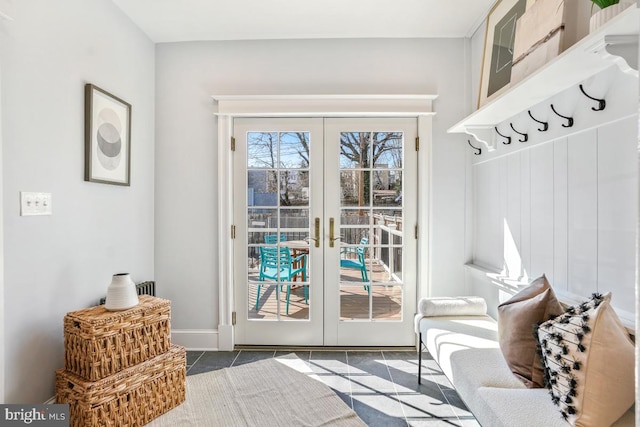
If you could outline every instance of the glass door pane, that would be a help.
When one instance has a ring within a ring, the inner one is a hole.
[[[249,320],[300,320],[309,318],[309,283],[312,266],[308,259],[309,217],[309,148],[310,132],[275,132],[251,131],[246,133],[247,155],[247,211],[248,225],[246,229],[250,257],[248,263],[255,266],[249,270],[247,280],[249,288],[248,296]]]

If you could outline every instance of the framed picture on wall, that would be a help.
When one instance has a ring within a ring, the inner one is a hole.
[[[127,186],[130,186],[131,118],[131,105],[123,100],[92,84],[85,84],[85,181]]]
[[[478,101],[478,109],[508,88],[511,77],[511,70],[515,37],[516,21],[527,10],[527,5],[532,3],[536,0],[498,0],[487,16],[483,56],[480,81],[480,91]]]

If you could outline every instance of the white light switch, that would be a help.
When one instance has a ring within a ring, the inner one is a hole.
[[[38,215],[52,215],[52,197],[51,193],[25,192],[20,192],[21,202],[21,216]]]

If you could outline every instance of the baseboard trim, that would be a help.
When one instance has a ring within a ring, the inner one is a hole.
[[[218,351],[219,347],[218,343],[219,335],[218,330],[207,330],[201,329],[193,330],[189,329],[185,330],[179,330],[173,329],[171,332],[171,339],[173,344],[177,344],[183,346],[188,350],[201,351]]]
[[[47,405],[56,404],[56,396],[53,396],[44,402],[43,404]]]

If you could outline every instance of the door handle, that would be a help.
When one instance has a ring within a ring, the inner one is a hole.
[[[335,246],[334,242],[340,239],[340,236],[336,237],[334,237],[335,233],[335,220],[332,216],[329,221],[330,240],[329,244],[330,248]]]
[[[320,245],[320,218],[316,216],[314,223],[314,232],[316,237],[315,238],[311,237],[309,237],[309,239],[314,241],[315,242],[315,246],[317,249]]]

